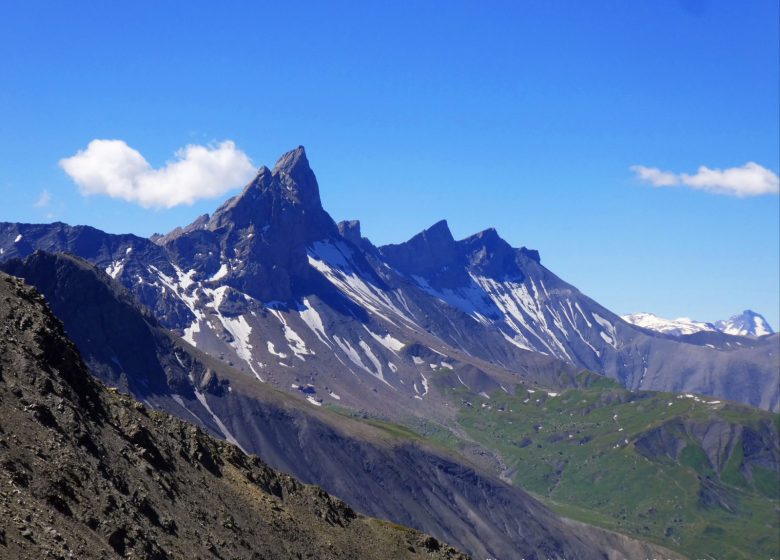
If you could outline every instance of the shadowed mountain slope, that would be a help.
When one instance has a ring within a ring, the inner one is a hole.
[[[378,428],[311,405],[299,391],[300,398],[285,395],[172,337],[157,327],[155,321],[133,306],[126,291],[102,272],[76,257],[36,253],[24,261],[10,260],[6,267],[31,282],[39,283],[53,309],[61,311],[67,332],[76,333],[82,355],[89,356],[93,372],[111,383],[129,378],[127,386],[140,400],[191,421],[261,457],[272,466],[290,473],[305,482],[317,483],[364,513],[423,529],[480,557],[511,558],[520,553],[528,557],[559,557],[600,558],[606,555],[633,555],[653,548],[618,535],[563,521],[525,493],[490,476],[451,453],[435,449],[419,438]],[[118,318],[137,327],[130,336],[99,338],[88,336]],[[148,375],[149,371],[158,372],[153,383],[133,383],[132,377]],[[78,296],[74,292],[89,294],[78,308],[70,305]],[[114,360],[110,356],[128,356],[136,353],[140,361]],[[119,368],[124,363],[135,369]]]
[[[131,398],[112,393],[92,379],[61,326],[44,305],[42,296],[17,280],[0,273],[0,319],[4,332],[0,346],[0,513],[4,522],[0,532],[0,558],[134,558],[157,560],[172,558],[466,558],[458,552],[421,533],[358,515],[345,504],[313,486],[306,486],[285,475],[280,475],[233,446],[215,440],[183,422],[148,409]]]

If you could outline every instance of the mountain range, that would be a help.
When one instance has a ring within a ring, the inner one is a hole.
[[[739,557],[773,552],[772,524],[754,533],[746,532],[740,503],[772,516],[773,490],[764,483],[779,471],[776,416],[726,400],[776,412],[780,406],[780,336],[740,336],[714,330],[676,336],[622,319],[549,271],[536,250],[510,247],[492,228],[457,241],[443,220],[403,243],[378,247],[362,236],[359,221],[335,223],[321,206],[318,184],[302,146],[282,156],[273,169],[262,167],[241,193],[187,226],[148,239],[64,224],[0,224],[0,269],[37,287],[72,339],[90,372],[107,384],[127,392],[148,407],[174,414],[307,483],[318,484],[362,513],[418,529],[477,557],[613,557],[695,555],[718,543],[744,539]],[[584,485],[613,493],[608,503],[567,491],[559,479],[577,463],[624,472],[623,488],[634,488],[655,518],[626,518],[623,493],[609,491],[596,473]],[[662,491],[629,474],[638,462],[650,460],[689,480],[692,491],[675,510],[655,503]],[[600,418],[608,413],[628,418],[626,426]],[[559,420],[565,415],[582,419],[576,428]],[[559,518],[560,514],[603,527],[609,531]],[[538,418],[539,423],[520,429],[527,418]],[[539,440],[543,424],[553,431]]]
[[[672,320],[663,318],[651,313],[644,312],[621,316],[625,321],[640,327],[658,332],[675,336],[689,335],[700,332],[714,332],[718,331],[729,335],[756,338],[773,334],[773,329],[762,315],[750,310],[746,310],[726,320],[721,320],[711,323],[693,320],[685,317]]]
[[[25,257],[36,250],[73,253],[93,263],[125,286],[161,323],[201,350],[230,362],[258,380],[283,389],[310,382],[323,402],[415,415],[433,408],[446,414],[429,388],[429,373],[444,368],[463,370],[462,381],[484,389],[503,387],[508,392],[521,383],[538,383],[560,388],[578,371],[586,369],[610,376],[626,388],[695,392],[739,401],[776,411],[780,405],[778,337],[744,338],[724,336],[714,343],[665,336],[625,321],[543,267],[539,251],[512,247],[490,228],[458,242],[443,220],[401,244],[377,247],[361,235],[358,221],[336,224],[321,206],[318,184],[302,146],[282,156],[272,170],[263,166],[245,189],[214,212],[170,233],[146,239],[130,235],[112,235],[84,226],[0,223],[0,258]]]
[[[206,443],[229,463],[245,465],[244,448],[248,448],[276,468],[295,475],[297,479],[322,485],[357,507],[360,512],[416,527],[425,527],[479,557],[513,558],[517,553],[530,558],[595,558],[669,553],[662,549],[613,533],[564,520],[531,497],[454,454],[388,424],[369,424],[329,411],[298,404],[297,400],[264,385],[246,384],[246,377],[221,361],[210,358],[160,328],[155,319],[134,304],[126,290],[101,271],[76,257],[36,252],[15,273],[41,288],[41,295],[7,279],[1,285],[17,295],[7,298],[15,321],[24,309],[41,319],[31,336],[35,340],[54,331],[59,338],[46,346],[80,350],[70,357],[76,379],[69,381],[75,392],[103,394],[104,390],[84,381],[87,371],[114,386],[145,397],[142,404],[124,400],[121,406],[142,411],[146,408],[169,411],[234,445],[232,450]],[[150,547],[147,526],[127,528],[121,548]],[[405,537],[414,546],[455,557],[453,550],[412,532]],[[347,525],[357,514],[335,501],[346,517],[330,524]],[[140,447],[158,449],[158,436],[146,434],[152,441],[142,441]],[[45,301],[64,322],[64,331],[43,306]],[[351,539],[373,539],[345,532],[345,549]],[[171,452],[184,443],[165,441],[162,445]],[[335,548],[331,557],[351,557],[358,552],[346,553]],[[251,515],[265,515],[249,509],[243,522],[251,524]],[[6,333],[6,339],[12,342],[19,339],[15,331]],[[37,432],[30,442],[48,441]],[[20,353],[40,352],[8,345]],[[222,470],[214,464],[206,463],[206,470]],[[97,431],[95,438],[106,437],[105,432]],[[116,324],[116,331],[101,327]],[[19,518],[18,509],[7,507]],[[65,331],[77,344],[65,339]],[[186,541],[177,546],[192,546]]]

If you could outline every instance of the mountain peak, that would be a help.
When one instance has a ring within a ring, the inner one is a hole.
[[[282,207],[294,212],[303,211],[312,216],[317,216],[323,213],[316,176],[311,169],[303,145],[295,149],[287,152],[280,157],[272,170],[265,166],[260,167],[255,177],[240,194],[225,202],[213,215],[210,221],[209,229],[217,229],[230,222],[243,228],[252,222],[261,227],[268,224],[272,217],[280,215]]]
[[[473,237],[481,238],[500,238],[496,229],[491,227],[474,234]]]
[[[308,261],[306,249],[313,241],[339,237],[339,229],[321,205],[317,180],[309,165],[304,148],[300,146],[281,156],[272,170],[264,166],[240,194],[227,201],[216,210],[204,228],[207,234],[197,231],[168,248],[184,258],[182,266],[202,271],[212,277],[220,270],[227,270],[217,280],[255,298],[263,300],[291,301],[294,290],[310,281],[311,271]]]
[[[663,318],[648,312],[639,312],[634,314],[623,315],[621,318],[631,324],[653,331],[674,336],[680,336],[689,335],[700,332],[715,331],[715,327],[713,324],[700,321],[696,321],[686,317],[677,318],[672,320]]]
[[[300,146],[282,155],[276,163],[272,172],[273,178],[277,180],[270,183],[274,187],[281,187],[280,193],[283,197],[295,204],[299,204],[305,208],[311,209],[315,208],[321,210],[321,203],[317,179],[309,164],[304,147]]]
[[[771,327],[763,316],[751,310],[746,310],[726,320],[720,320],[713,323],[698,321],[683,317],[671,320],[660,317],[652,313],[644,312],[621,316],[624,320],[637,326],[658,332],[679,336],[692,334],[703,331],[719,331],[729,335],[751,337],[755,338],[774,333]]]
[[[298,147],[283,154],[277,161],[273,169],[273,173],[282,172],[292,175],[298,170],[310,170],[309,164],[304,147],[299,145]]]
[[[758,337],[775,333],[762,315],[747,308],[741,314],[733,316],[727,320],[723,320],[715,322],[715,327],[719,330],[725,333],[740,336]]]
[[[500,237],[495,228],[489,228],[470,236],[458,242],[459,246],[464,250],[470,267],[480,274],[496,279],[513,279],[518,281],[523,278],[524,274],[517,262],[518,250],[514,249],[507,241]]]
[[[246,188],[249,188],[251,185],[261,183],[263,177],[271,174],[271,170],[266,166],[262,165],[258,170],[254,178]]]
[[[454,238],[449,227],[446,219],[442,219],[423,231],[417,236],[422,236],[430,242],[441,242],[450,243],[454,242]]]
[[[461,241],[462,244],[469,245],[477,245],[489,247],[495,246],[499,244],[509,246],[507,242],[501,238],[496,229],[491,227],[474,234]]]

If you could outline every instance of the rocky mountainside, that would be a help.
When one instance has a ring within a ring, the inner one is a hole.
[[[578,558],[599,558],[604,554],[623,555],[650,554],[654,548],[617,535],[564,521],[523,492],[496,479],[458,455],[432,446],[414,433],[386,424],[369,424],[310,404],[316,394],[311,386],[300,387],[295,396],[287,396],[170,336],[147,314],[135,306],[126,290],[103,272],[77,257],[37,252],[23,261],[11,259],[4,268],[38,286],[72,338],[94,374],[107,382],[127,389],[147,405],[171,412],[259,456],[269,464],[307,482],[319,484],[361,512],[422,529],[479,557],[511,558],[520,551],[529,558],[542,553],[547,557],[570,556],[575,550]],[[118,322],[128,327],[115,331],[103,327]]]
[[[490,229],[458,241],[442,221],[404,243],[377,248],[361,235],[358,221],[335,224],[321,206],[319,188],[302,147],[283,155],[272,170],[263,167],[243,192],[226,202],[213,214],[153,240],[105,234],[88,228],[53,225],[0,224],[0,259],[28,256],[36,249],[72,252],[94,263],[126,287],[167,328],[174,329],[202,351],[228,361],[257,380],[289,391],[292,385],[311,384],[317,392],[312,401],[372,410],[390,416],[446,417],[449,411],[431,388],[430,373],[443,369],[455,371],[454,380],[480,391],[499,387],[511,394],[517,386],[535,383],[553,390],[570,386],[575,373],[585,368],[616,379],[627,388],[695,392],[731,399],[773,410],[780,408],[780,355],[777,336],[753,340],[729,337],[716,342],[666,336],[628,323],[546,269],[537,251],[513,248]]]
[[[2,269],[12,275],[25,278],[27,283],[36,287],[46,298],[56,316],[65,323],[69,337],[76,343],[86,364],[95,376],[111,386],[147,399],[155,399],[175,391],[184,392],[189,384],[188,374],[172,356],[174,345],[172,337],[145,308],[139,306],[134,297],[123,286],[83,259],[67,254],[54,254],[37,251],[24,261],[12,259],[2,264]]]
[[[0,530],[0,556],[6,558],[134,558],[161,560],[169,558],[466,558],[461,554],[425,534],[362,516],[316,487],[304,485],[270,469],[255,457],[247,456],[236,447],[212,439],[198,429],[104,388],[90,377],[75,348],[36,291],[0,273],[0,320],[4,331],[0,346],[0,514],[4,521]]]

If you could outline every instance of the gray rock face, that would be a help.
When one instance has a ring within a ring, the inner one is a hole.
[[[390,245],[380,248],[380,253],[386,262],[400,272],[408,276],[422,278],[432,286],[438,289],[456,288],[468,285],[469,279],[464,266],[464,256],[450,231],[446,220],[442,220],[400,245]]]
[[[676,338],[631,325],[543,267],[538,251],[513,248],[492,229],[456,241],[443,220],[404,243],[377,248],[360,235],[358,223],[336,225],[321,206],[319,188],[302,147],[283,155],[272,171],[264,166],[242,193],[226,202],[215,212],[153,241],[63,225],[0,224],[0,259],[30,254],[35,249],[72,252],[103,268],[152,311],[162,326],[175,330],[200,349],[230,361],[250,375],[284,389],[304,380],[341,397],[341,404],[396,416],[401,414],[446,415],[446,410],[429,389],[436,371],[448,365],[454,368],[477,368],[508,392],[521,383],[543,383],[552,389],[568,384],[573,372],[584,368],[612,377],[628,388],[698,392],[774,410],[780,408],[780,337],[775,335],[753,340],[720,333],[704,333]],[[400,351],[416,343],[433,350],[438,357],[424,362]]]
[[[339,234],[345,239],[349,241],[356,246],[360,246],[362,242],[362,238],[360,224],[359,220],[353,220],[349,221],[343,221],[338,223]]]

